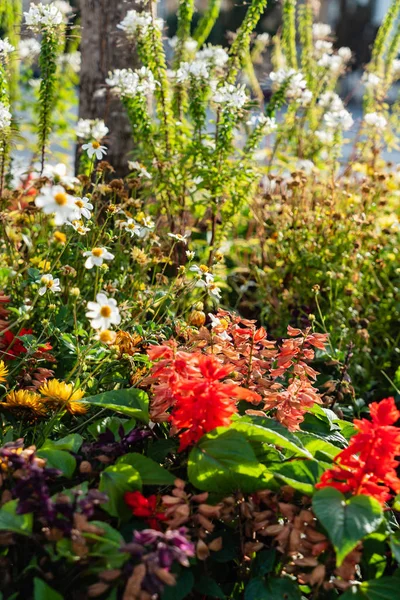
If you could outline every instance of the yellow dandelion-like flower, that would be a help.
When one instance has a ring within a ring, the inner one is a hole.
[[[53,237],[56,243],[65,244],[66,242],[67,237],[66,234],[57,230],[57,231],[54,232]]]
[[[84,395],[84,391],[80,389],[74,391],[73,384],[68,384],[64,382],[61,382],[56,379],[51,379],[38,389],[41,394],[42,394],[44,403],[52,408],[60,409],[64,408],[72,414],[84,414],[87,410],[86,405],[80,401]]]
[[[6,377],[8,374],[8,369],[5,365],[4,361],[1,360],[0,363],[0,383],[2,383],[6,381]]]
[[[46,414],[46,409],[42,402],[39,394],[28,390],[14,390],[7,394],[4,402],[0,403],[0,408],[12,411],[14,413],[21,418],[26,418],[33,421],[35,418],[45,416]]]

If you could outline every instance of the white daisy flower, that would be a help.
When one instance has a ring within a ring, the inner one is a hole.
[[[195,257],[195,253],[196,252],[187,250],[185,253],[187,258],[188,258],[189,261],[193,260]]]
[[[146,228],[139,225],[134,219],[130,218],[125,222],[121,223],[121,227],[127,231],[131,234],[131,237],[136,236],[140,238],[141,238],[145,237],[146,233]]]
[[[218,327],[222,328],[222,331],[217,332],[219,337],[224,340],[229,341],[231,341],[231,337],[227,334],[227,332],[223,330],[224,329],[224,325],[220,319],[216,317],[211,313],[208,313],[208,317],[210,318],[211,322],[211,328],[213,329],[217,327]]]
[[[77,220],[81,220],[82,216],[88,219],[92,218],[91,217],[91,212],[94,208],[92,203],[90,203],[88,198],[86,197],[82,197],[84,198],[76,198],[75,201]]]
[[[104,146],[100,145],[100,143],[96,141],[92,141],[92,142],[85,144],[82,145],[82,149],[86,151],[89,157],[90,158],[91,158],[95,155],[98,160],[101,160],[107,153],[107,148]]]
[[[149,216],[145,216],[142,220],[142,222],[143,226],[150,229],[154,228],[155,224],[151,217]]]
[[[41,297],[47,292],[45,291],[50,291],[54,293],[62,291],[61,290],[59,277],[54,279],[52,274],[46,274],[41,277],[40,281],[41,285],[38,292]]]
[[[245,92],[245,85],[237,86],[230,84],[225,84],[218,88],[215,93],[213,97],[213,101],[218,104],[221,104],[227,107],[234,109],[239,109],[245,105],[248,100],[248,98]]]
[[[29,12],[24,12],[25,22],[28,28],[35,32],[39,32],[43,29],[54,30],[58,28],[63,22],[63,15],[57,6],[53,4],[45,5],[41,3],[36,4],[32,3],[30,4]]]
[[[75,210],[74,197],[66,193],[65,189],[62,186],[56,185],[54,186],[44,186],[35,200],[35,204],[39,209],[40,207],[45,214],[54,214],[54,221],[56,225],[61,225],[73,219],[75,214]]]
[[[61,183],[71,189],[75,184],[79,183],[78,178],[67,174],[67,167],[64,163],[59,163],[55,165],[46,165],[43,171],[43,176],[53,180],[56,183]]]
[[[189,236],[189,234],[185,234],[185,235],[169,233],[167,235],[172,238],[179,242],[183,243],[183,244],[187,245],[187,240]]]
[[[130,170],[136,170],[139,172],[138,175],[140,177],[145,177],[151,180],[152,176],[146,169],[142,164],[137,161],[128,161],[128,166]]]
[[[92,269],[94,265],[95,266],[100,267],[104,261],[111,261],[115,256],[102,247],[96,247],[91,250],[83,253],[83,256],[88,258],[87,259],[84,266],[88,269]]]
[[[85,226],[82,221],[75,219],[70,223],[74,230],[81,235],[84,235],[90,231],[91,231],[89,227]]]
[[[221,299],[221,290],[214,281],[214,276],[210,273],[205,273],[204,279],[200,279],[195,286],[204,288],[210,295],[217,299]]]
[[[98,293],[96,296],[96,302],[90,301],[87,304],[88,311],[86,315],[91,321],[91,325],[93,329],[108,330],[111,325],[119,325],[121,318],[116,300],[112,298],[108,298],[105,293]]]

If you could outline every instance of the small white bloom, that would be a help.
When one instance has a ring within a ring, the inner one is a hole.
[[[327,112],[324,116],[324,121],[326,125],[329,129],[339,129],[345,131],[349,130],[352,126],[354,122],[352,117],[350,113],[345,109],[341,109],[343,110],[332,112],[333,111]]]
[[[217,89],[213,97],[213,101],[218,104],[221,104],[228,108],[235,109],[239,109],[245,105],[248,100],[248,98],[245,92],[245,85],[237,86],[230,84],[225,84]]]
[[[79,50],[74,52],[61,54],[58,58],[58,64],[63,68],[69,67],[75,73],[79,73],[81,68],[81,54]]]
[[[189,236],[189,234],[182,235],[180,234],[168,233],[167,235],[172,238],[179,242],[183,243],[183,244],[187,245],[187,240]]]
[[[209,78],[208,63],[204,60],[196,60],[191,63],[185,62],[181,63],[179,68],[175,74],[175,78],[178,83],[183,83],[187,81],[191,78],[195,80],[200,79],[204,80]]]
[[[258,42],[266,46],[270,41],[271,38],[270,37],[269,33],[265,32],[256,36],[256,42]]]
[[[85,139],[91,138],[99,142],[108,134],[109,128],[105,124],[103,120],[99,119],[79,119],[75,130],[77,137]]]
[[[20,59],[28,63],[32,63],[36,58],[39,55],[41,47],[39,42],[34,38],[26,38],[20,40],[18,48]]]
[[[277,129],[277,124],[275,118],[271,118],[264,115],[261,113],[257,115],[252,115],[250,119],[247,121],[247,125],[252,126],[261,126],[266,133],[270,133]]]
[[[320,58],[323,54],[327,53],[328,54],[332,54],[333,50],[333,46],[332,42],[327,41],[319,39],[315,41],[314,46],[314,53],[316,57]]]
[[[54,279],[52,274],[44,274],[40,280],[41,286],[38,291],[39,295],[42,296],[47,292],[45,291],[50,291],[54,293],[62,291],[61,290],[59,277]]]
[[[39,32],[46,29],[51,30],[57,29],[63,23],[63,13],[53,4],[45,5],[41,3],[35,4],[31,3],[28,12],[24,12],[25,22],[28,28],[35,32]]]
[[[44,186],[35,200],[35,204],[39,209],[40,207],[45,214],[54,214],[54,221],[56,225],[62,225],[74,218],[75,210],[74,198],[65,191],[64,187],[57,185],[53,186]]]
[[[54,0],[53,5],[57,7],[60,12],[64,15],[67,15],[73,11],[73,9],[71,5],[65,0]]]
[[[86,235],[90,230],[90,228],[84,225],[82,221],[76,219],[70,222],[71,225],[74,229],[80,235]]]
[[[140,94],[144,96],[149,96],[155,89],[159,83],[155,81],[153,74],[150,69],[143,67],[137,70],[127,69],[117,69],[109,73],[109,77],[106,79],[106,83],[112,88],[113,92],[121,97],[130,97],[132,98]]]
[[[210,273],[205,273],[204,279],[198,280],[196,286],[204,288],[209,294],[217,299],[221,299],[221,290],[214,281],[214,276]]]
[[[324,108],[334,112],[339,111],[344,109],[343,103],[339,96],[334,92],[329,91],[322,93],[318,101],[318,105]]]
[[[394,59],[392,63],[392,70],[393,78],[396,80],[400,78],[400,60],[398,59]]]
[[[362,81],[364,84],[366,89],[370,91],[374,91],[377,88],[382,84],[382,82],[381,78],[377,75],[373,73],[364,72],[363,77],[362,76]]]
[[[150,216],[145,216],[142,220],[142,222],[143,226],[149,229],[151,229],[155,227],[155,223],[154,222],[151,218]]]
[[[187,258],[188,258],[189,261],[193,260],[195,256],[195,252],[193,251],[189,251],[188,249],[185,253]]]
[[[318,65],[331,71],[334,73],[340,72],[344,67],[344,62],[342,58],[338,55],[332,55],[324,53],[317,63]]]
[[[286,98],[298,100],[304,104],[310,101],[311,97],[306,82],[304,75],[300,72],[293,69],[279,69],[278,71],[270,73],[270,78],[274,85],[273,86],[275,90],[280,88],[283,85],[285,85],[286,91]]]
[[[83,256],[88,258],[87,259],[84,266],[88,269],[92,269],[94,265],[95,266],[100,267],[104,261],[109,261],[114,259],[114,255],[109,252],[106,248],[102,247],[96,247],[91,250],[83,252]]]
[[[79,183],[79,179],[74,176],[67,174],[67,167],[64,163],[59,163],[55,165],[46,165],[43,171],[43,176],[53,180],[56,183],[61,183],[67,187],[72,188],[75,184]]]
[[[95,141],[85,144],[82,145],[82,149],[86,151],[90,159],[91,158],[95,155],[98,160],[101,160],[107,153],[107,148],[104,146],[100,145],[100,143],[96,141]]]
[[[11,113],[8,108],[4,103],[0,102],[0,130],[4,129],[10,126],[12,117]]]
[[[225,330],[224,332],[224,326],[221,320],[213,315],[212,313],[208,313],[208,316],[211,321],[211,328],[214,329],[218,327],[222,329],[222,331],[217,332],[217,334],[222,340],[231,341],[231,337],[229,335]]]
[[[330,131],[317,130],[316,132],[315,130],[315,135],[319,141],[323,144],[330,144],[333,142],[334,138],[333,133]]]
[[[6,56],[15,50],[15,47],[10,44],[8,40],[8,38],[6,38],[3,40],[0,39],[0,55],[2,55]]]
[[[88,198],[86,197],[82,197],[84,198],[77,198],[75,199],[76,215],[76,219],[74,220],[79,220],[83,217],[90,219],[91,217],[91,212],[94,208],[92,203],[90,203]]]
[[[384,131],[387,125],[387,121],[386,118],[382,115],[375,112],[371,112],[373,113],[367,113],[364,117],[366,124],[373,128],[377,131]]]
[[[130,218],[125,222],[121,222],[121,227],[130,233],[131,237],[136,236],[140,238],[144,238],[147,232],[145,227],[140,226],[134,219]]]
[[[134,170],[138,171],[138,176],[141,177],[145,177],[149,179],[153,178],[152,177],[151,175],[142,164],[137,161],[128,161],[128,166],[130,170]]]
[[[350,48],[348,47],[340,47],[337,52],[337,54],[341,57],[344,62],[344,63],[348,63],[351,60],[352,56],[352,52]]]
[[[90,301],[87,304],[88,311],[86,315],[91,322],[91,326],[95,329],[107,330],[112,325],[119,325],[121,318],[116,300],[112,298],[108,298],[106,294],[102,293],[98,293],[96,296],[96,302]]]
[[[322,23],[314,23],[312,29],[314,39],[321,39],[326,38],[330,36],[332,31],[330,25]]]
[[[147,34],[153,23],[151,14],[146,11],[140,13],[135,10],[129,10],[122,22],[117,25],[117,28],[125,32],[128,38],[135,38],[136,35],[140,35],[144,36]],[[162,19],[155,19],[154,25],[162,30],[163,24]]]
[[[229,56],[225,49],[219,46],[208,45],[206,46],[196,54],[196,60],[205,60],[210,66],[222,68],[229,61]]]

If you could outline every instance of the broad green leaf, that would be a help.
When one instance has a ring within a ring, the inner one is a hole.
[[[194,584],[194,577],[192,572],[187,568],[183,568],[180,572],[178,576],[176,585],[172,586],[165,586],[164,591],[161,597],[164,600],[184,600],[189,596]]]
[[[40,450],[37,451],[37,456],[46,459],[47,466],[58,469],[68,478],[72,477],[73,474],[76,468],[76,461],[74,457],[68,452],[63,450],[56,449],[53,447],[47,447],[43,446]]]
[[[134,428],[136,423],[135,419],[129,419],[129,420],[115,416],[109,416],[98,420],[93,423],[87,428],[88,432],[96,438],[102,433],[104,433],[107,429],[111,431],[114,435],[116,439],[120,439],[119,435],[119,431],[122,426],[125,434],[129,432]]]
[[[261,442],[289,450],[298,456],[313,458],[309,451],[305,449],[299,439],[278,422],[272,419],[261,417],[242,417],[232,423],[231,428],[246,436],[249,441]]]
[[[294,489],[304,494],[313,495],[315,489],[315,485],[319,480],[322,474],[329,465],[325,465],[315,460],[291,460],[291,461],[278,464],[276,463],[269,468],[270,472],[274,473],[275,477],[281,481],[289,485]]]
[[[244,597],[245,600],[301,600],[301,594],[296,584],[287,578],[283,578],[279,579],[275,578],[270,578],[267,580],[261,577],[253,578],[246,587]]]
[[[130,558],[129,554],[121,552],[121,546],[126,542],[120,532],[115,529],[105,521],[90,521],[91,525],[98,527],[104,531],[100,536],[95,536],[88,533],[82,534],[91,541],[91,555],[102,556],[104,557],[106,564],[106,568],[120,568]],[[94,541],[98,538],[97,542]]]
[[[78,452],[83,442],[82,436],[78,434],[69,434],[63,438],[56,440],[47,440],[40,449],[51,449],[64,450],[76,453]]]
[[[141,390],[134,388],[129,389],[115,390],[106,392],[90,397],[84,398],[84,401],[89,404],[124,414],[130,417],[133,417],[148,424],[149,420],[148,406],[149,402],[147,394]]]
[[[334,488],[328,487],[316,492],[313,498],[313,509],[318,519],[326,530],[328,536],[335,548],[337,559],[337,566],[341,565],[344,559],[366,535],[373,533],[379,526],[383,518],[382,508],[376,499],[363,495],[355,496],[346,502],[344,495]]]
[[[267,487],[268,482],[272,477],[263,465],[258,462],[250,444],[242,434],[231,428],[220,427],[203,436],[197,445],[190,451],[188,463],[188,473],[189,481],[200,490],[214,492],[228,493],[237,490],[250,492]]]
[[[398,530],[394,535],[390,536],[390,547],[394,557],[399,564],[400,564],[400,533]]]
[[[267,550],[263,550],[257,553],[251,564],[251,572],[256,576],[262,576],[266,574],[271,572],[273,568],[276,556],[276,551],[273,549],[269,549]]]
[[[34,600],[63,600],[63,596],[56,591],[51,587],[43,580],[38,578],[34,578],[34,594],[33,596]]]
[[[226,597],[222,590],[215,580],[210,577],[202,575],[200,579],[195,582],[194,589],[201,594],[208,598],[217,598],[223,600],[225,600]]]
[[[341,447],[338,447],[322,438],[316,434],[309,433],[305,433],[300,431],[297,435],[303,444],[306,449],[311,453],[313,457],[320,460],[327,461],[331,462],[332,460],[342,449]]]
[[[20,515],[16,513],[18,502],[17,500],[11,500],[3,505],[0,510],[0,530],[5,531],[10,531],[22,535],[28,536],[32,533],[33,517],[31,513]]]
[[[102,508],[107,511],[110,515],[117,517],[128,517],[130,513],[129,509],[126,505],[124,499],[125,492],[130,491],[141,490],[142,484],[140,476],[137,470],[129,464],[120,464],[107,467],[100,476],[99,490],[108,495],[108,503],[102,504]]]
[[[340,600],[394,600],[399,598],[399,591],[400,583],[398,578],[394,577],[381,577],[381,578],[363,582],[360,586],[354,586],[345,592],[340,598]]]
[[[177,478],[151,459],[138,453],[129,453],[124,455],[117,460],[117,464],[129,464],[135,468],[139,473],[143,484],[146,485],[172,485]]]

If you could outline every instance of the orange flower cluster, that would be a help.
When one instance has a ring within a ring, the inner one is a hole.
[[[239,399],[258,402],[262,399],[257,393],[227,381],[223,381],[232,371],[232,365],[224,365],[214,356],[208,356],[198,352],[188,353],[176,352],[176,344],[160,346],[149,349],[149,355],[153,360],[157,358],[161,359],[153,369],[152,375],[157,378],[159,382],[154,389],[156,402],[161,403],[165,409],[173,405],[173,411],[169,419],[174,429],[179,432],[180,442],[180,451],[195,443],[206,433],[219,426],[228,426],[232,416],[237,410],[236,403]]]
[[[335,465],[323,474],[317,488],[333,487],[343,493],[349,493],[355,495],[364,494],[373,497],[383,504],[392,497],[391,489],[396,493],[400,493],[400,480],[397,475],[396,470],[400,463],[394,458],[400,454],[400,429],[393,425],[400,419],[400,412],[396,407],[393,397],[389,397],[378,403],[372,403],[370,407],[371,421],[366,419],[354,420],[354,424],[359,433],[351,438],[349,446],[338,454],[335,459]]]

